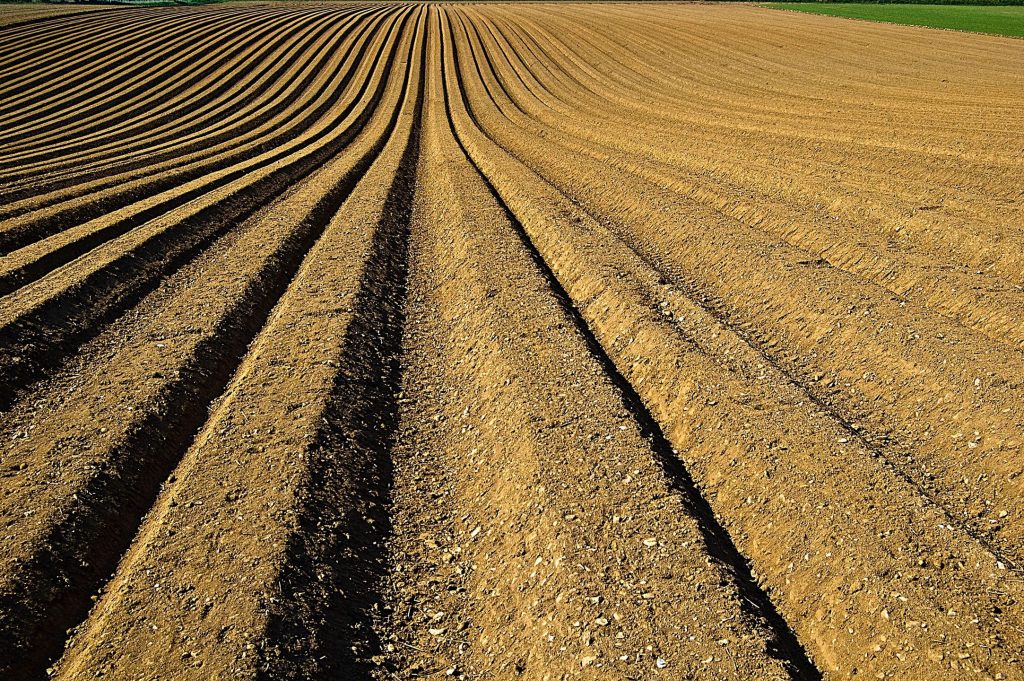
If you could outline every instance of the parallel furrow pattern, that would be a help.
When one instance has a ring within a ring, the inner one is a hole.
[[[0,6],[0,597],[0,676],[13,679],[82,678],[558,677],[671,678],[1016,678],[1024,675],[1024,393],[1024,54],[1014,40],[829,20],[744,6],[272,3],[155,8]]]

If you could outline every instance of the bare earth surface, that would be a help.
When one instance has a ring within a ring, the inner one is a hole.
[[[65,5],[21,3],[13,3],[9,4],[0,4],[0,26],[4,26],[19,23],[28,22],[51,17],[55,17],[100,9],[108,9],[114,7],[113,5],[77,5],[69,4]]]
[[[488,678],[790,678],[1024,678],[1024,56],[1020,41],[720,5],[463,5],[266,3],[91,12],[46,18],[20,6],[0,5],[0,671],[3,679]]]

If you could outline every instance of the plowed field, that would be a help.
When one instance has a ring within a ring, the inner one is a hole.
[[[0,7],[0,26],[18,23],[26,23],[57,16],[110,8],[110,5],[51,4],[35,3],[2,3]]]
[[[0,25],[0,677],[6,679],[559,678],[1024,678],[1024,42],[1011,39],[861,23],[735,5],[465,5],[268,3],[167,8],[119,8]]]

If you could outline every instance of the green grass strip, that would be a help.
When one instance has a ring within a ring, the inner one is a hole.
[[[1024,37],[1024,6],[940,5],[906,4],[873,4],[817,2],[768,3],[764,6],[831,16],[862,19],[882,22],[966,31],[1008,36]]]

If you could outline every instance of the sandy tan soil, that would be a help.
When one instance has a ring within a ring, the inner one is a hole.
[[[777,678],[1012,679],[1024,677],[1024,181],[1024,52],[1019,41],[717,5],[469,5],[258,3],[30,16],[20,6],[0,5],[0,676],[13,679],[469,678]]]
[[[5,26],[22,23],[32,22],[42,19],[57,17],[102,9],[112,9],[115,5],[50,4],[32,3],[0,4],[0,26]],[[52,27],[57,24],[47,24]]]

